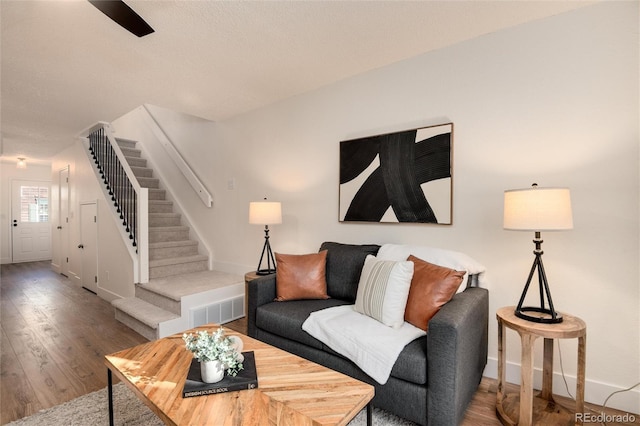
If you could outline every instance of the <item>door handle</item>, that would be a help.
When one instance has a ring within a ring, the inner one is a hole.
[[[84,248],[83,244],[79,244],[78,247],[78,248],[83,249]]]
[[[16,227],[18,226],[17,220],[15,218],[13,221],[13,226]]]
[[[62,229],[62,226],[57,226],[57,229],[60,229],[58,230]]]

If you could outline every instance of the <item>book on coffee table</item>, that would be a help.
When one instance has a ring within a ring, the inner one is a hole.
[[[182,394],[184,398],[198,396],[258,388],[258,384],[254,353],[253,351],[241,352],[244,357],[243,368],[236,376],[225,375],[221,381],[214,383],[205,383],[201,381],[200,364],[195,358],[192,360]]]

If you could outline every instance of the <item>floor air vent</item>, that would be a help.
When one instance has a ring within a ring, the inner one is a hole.
[[[244,295],[218,302],[210,305],[196,308],[190,310],[190,317],[191,327],[195,327],[211,323],[222,324],[235,320],[244,316]]]

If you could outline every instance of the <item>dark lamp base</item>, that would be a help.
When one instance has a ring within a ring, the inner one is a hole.
[[[563,320],[562,316],[555,312],[549,309],[545,309],[536,307],[522,307],[515,310],[515,315],[520,318],[528,321],[540,323],[551,324],[561,323]],[[534,312],[541,315],[529,315],[524,312]]]
[[[269,275],[274,273],[277,271],[274,269],[261,269],[256,271],[256,275],[261,275],[259,276],[265,275]]]

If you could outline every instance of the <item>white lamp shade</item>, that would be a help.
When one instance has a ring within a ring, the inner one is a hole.
[[[503,228],[509,230],[548,231],[573,229],[573,223],[569,188],[541,188],[535,186],[531,188],[504,191],[504,217]]]
[[[260,202],[250,202],[249,211],[249,223],[263,225],[280,224],[282,223],[281,202],[258,201]]]

